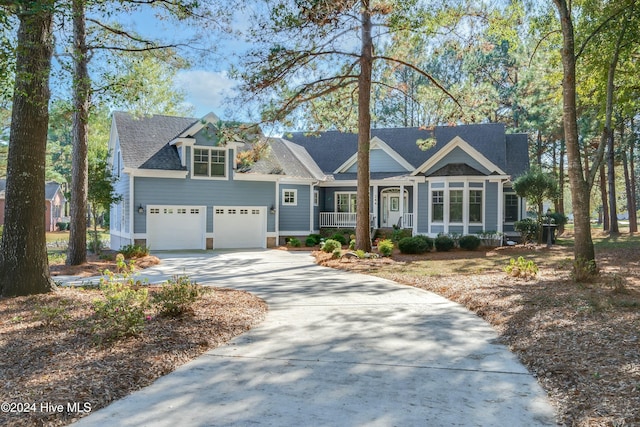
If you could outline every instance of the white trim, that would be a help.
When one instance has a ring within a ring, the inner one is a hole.
[[[182,179],[187,177],[188,171],[167,170],[153,169],[138,169],[124,167],[122,172],[131,176],[129,177],[142,177],[165,178],[175,178]]]
[[[191,137],[177,137],[175,138],[169,142],[169,145],[174,145],[178,147],[185,146],[191,147],[195,145],[196,141],[195,138]]]
[[[198,132],[208,124],[212,124],[214,125],[221,120],[212,112],[210,112],[195,123],[180,134],[179,133],[178,138],[187,137],[191,135],[194,135]]]
[[[271,175],[248,173],[244,173],[233,170],[233,180],[242,181],[267,182],[275,182],[280,180],[281,176],[277,175]]]
[[[338,191],[334,192],[334,208],[333,212],[337,213],[341,211],[338,211],[338,195],[344,194],[355,195],[357,201],[357,191]],[[355,212],[354,210],[353,212],[350,210],[349,211],[344,213],[358,213],[357,212],[357,207]],[[349,204],[349,209],[351,208],[351,204]]]
[[[115,230],[114,231],[110,231],[109,235],[112,235],[121,238],[130,238],[132,237],[131,233],[127,233]]]
[[[310,233],[311,235],[310,230],[301,230],[303,231],[297,230],[281,230],[280,232],[280,236],[278,237],[285,237],[282,235],[291,235],[304,236],[308,236]]]
[[[298,204],[298,198],[297,189],[283,188],[282,189],[282,206],[297,206]],[[286,201],[287,198],[286,193],[289,193],[287,192],[291,192],[293,197],[293,201]]]
[[[313,199],[312,207],[318,207],[319,205],[319,190],[313,188],[315,188],[315,186],[312,186],[313,192],[312,195],[312,201]]]
[[[191,155],[190,178],[196,180],[228,180],[229,172],[228,174],[229,162],[229,149],[226,147],[218,148],[220,147],[198,146],[197,147],[193,146],[191,151]],[[208,151],[208,163],[207,161],[208,174],[207,176],[201,175],[195,175],[194,169],[195,161],[195,149],[199,150]],[[224,153],[224,175],[222,176],[217,175],[213,176],[211,174],[211,154],[213,151],[222,152]]]
[[[460,148],[481,164],[484,167],[491,172],[496,172],[500,175],[507,175],[499,167],[489,160],[481,153],[460,137],[456,136],[435,154],[412,172],[412,176],[428,171],[432,167],[436,165],[442,159],[456,148]]]
[[[378,137],[376,136],[370,140],[370,151],[376,149],[381,149],[408,172],[412,171],[416,168],[408,162],[399,154],[394,150],[386,143]],[[350,168],[357,163],[357,153],[355,153],[334,171],[335,174],[340,173],[344,173]]]
[[[315,208],[317,206],[316,202],[319,202],[319,194],[318,190],[314,190],[315,186],[313,185],[314,184],[310,185],[310,195],[309,224],[309,228],[310,232],[312,231],[314,226]],[[316,197],[317,195],[317,199],[316,201]]]

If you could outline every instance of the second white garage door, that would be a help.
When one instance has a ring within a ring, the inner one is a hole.
[[[266,230],[267,226],[266,215],[266,207],[262,207],[214,206],[214,216],[213,220],[214,236],[214,248],[219,249],[246,248],[266,248]]]

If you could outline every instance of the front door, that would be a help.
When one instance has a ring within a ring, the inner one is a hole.
[[[400,207],[400,193],[399,189],[387,189],[382,191],[382,227],[392,227],[395,225],[404,226],[401,222],[402,214],[408,212],[408,195],[405,189],[403,204],[403,211]]]

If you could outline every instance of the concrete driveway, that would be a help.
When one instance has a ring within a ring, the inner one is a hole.
[[[434,294],[373,277],[318,267],[307,252],[253,251],[176,254],[161,254],[162,265],[143,271],[153,282],[175,274],[187,274],[202,284],[246,290],[266,300],[271,308],[265,321],[249,332],[185,365],[146,388],[84,418],[77,426],[248,426],[521,426],[554,425],[554,413],[541,387],[508,349],[496,343],[496,333],[488,324],[462,307]]]

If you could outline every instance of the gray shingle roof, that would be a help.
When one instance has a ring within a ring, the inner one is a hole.
[[[181,133],[196,123],[200,119],[157,115],[137,117],[125,112],[114,112],[113,117],[118,133],[124,165],[124,167],[150,169],[177,170],[186,170],[181,164],[176,147],[167,144]]]
[[[60,187],[60,184],[55,182],[45,182],[45,200],[49,200],[49,201],[53,199],[57,191]],[[0,198],[5,198],[6,183],[6,179],[0,179]]]
[[[324,175],[304,148],[283,139],[277,138],[269,138],[264,140],[269,147],[265,155],[258,161],[249,167],[246,167],[238,171],[244,173],[267,174],[287,175],[285,176],[321,180],[325,178]]]
[[[508,174],[522,171],[528,167],[528,155],[526,147],[526,134],[523,147],[521,137],[516,135],[505,137],[505,126],[501,124],[474,124],[470,125],[448,126],[435,127],[434,129],[410,128],[373,129],[370,136],[380,138],[412,165],[417,168],[457,136],[460,137]],[[322,133],[318,136],[301,133],[293,133],[287,136],[289,140],[304,147],[314,159],[325,173],[332,173],[353,155],[357,150],[357,135],[332,131]],[[436,145],[427,150],[420,149],[416,143],[419,140],[433,138],[435,134]]]

